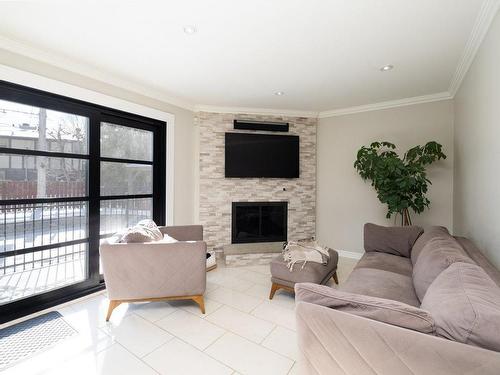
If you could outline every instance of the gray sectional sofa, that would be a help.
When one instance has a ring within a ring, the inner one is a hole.
[[[311,374],[350,374],[354,375],[373,374],[500,374],[500,274],[468,239],[451,236],[444,227],[432,227],[425,231],[418,227],[382,227],[367,223],[365,227],[365,253],[347,280],[336,289],[309,283],[302,283],[295,286],[297,306],[296,311],[299,345],[305,366]]]

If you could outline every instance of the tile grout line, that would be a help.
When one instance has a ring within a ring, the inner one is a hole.
[[[206,348],[203,352],[204,352],[217,341],[227,334],[232,334],[250,343],[260,347],[261,348],[271,352],[279,356],[292,362],[292,366],[291,367],[293,367],[293,365],[296,361],[282,354],[277,352],[274,350],[266,347],[240,335],[231,331],[227,331],[227,332],[216,340]],[[290,367],[289,371],[292,369]],[[277,327],[278,326],[274,327],[277,328]],[[208,352],[207,355],[209,355]]]
[[[145,318],[139,315],[134,312],[131,312],[125,316],[124,319],[125,319],[134,315],[136,317],[151,325],[152,325],[156,328],[158,328],[171,336],[170,338],[143,356],[144,357],[157,349],[173,339],[176,336],[159,326],[151,322]],[[105,326],[98,328],[100,329],[109,336],[113,339],[113,336],[102,330],[102,328],[107,327],[109,327],[108,322]],[[114,339],[117,343],[121,343],[118,340]],[[140,358],[142,357],[140,357],[136,355],[136,357]],[[124,346],[123,344],[120,345]]]
[[[263,302],[266,300],[260,298],[244,294],[243,292],[239,292],[229,288],[222,286],[220,287],[227,290],[228,290],[232,292],[237,292],[235,293],[243,294],[243,296],[248,298],[249,297],[259,300],[259,303],[256,307],[251,309],[250,312],[245,311],[240,308],[231,306],[227,304],[217,300],[213,298],[211,298],[210,299],[227,306],[232,307],[237,310],[241,312],[248,313],[248,314],[252,311]],[[207,295],[207,298],[210,298],[209,297]]]
[[[271,333],[277,329],[279,325],[275,323],[252,315],[253,317],[264,321],[270,323],[274,325],[273,329],[268,333],[260,343],[257,343],[237,333],[225,328],[220,326],[217,323],[209,322],[226,331],[225,333],[216,339],[205,348],[202,352],[208,355],[212,358],[209,353],[205,353],[207,349],[212,346],[223,337],[229,333],[239,337],[240,338],[260,347],[273,353],[281,357],[289,360],[293,362],[291,368],[288,370],[290,371],[296,361],[293,359],[275,351],[273,349],[263,346],[262,343]],[[221,307],[226,306],[232,309],[232,307],[221,303]],[[218,361],[226,366],[231,367],[226,364],[220,361]],[[184,342],[182,339],[174,335],[176,337]],[[250,315],[250,313],[242,312]],[[290,331],[295,332],[295,331],[289,329]],[[240,310],[236,309],[237,310],[241,312]]]
[[[227,364],[210,355],[210,354],[205,352],[208,348],[221,338],[229,332],[224,332],[221,336],[216,339],[203,350],[201,350],[197,348],[193,345],[179,337],[175,336],[174,337],[187,345],[200,352],[204,354],[215,361],[228,368],[232,370],[234,371],[232,372],[237,372],[237,370],[236,370]]]
[[[298,363],[298,361],[294,360],[294,361],[291,367],[287,373],[287,375],[291,375],[290,374],[293,369]]]
[[[209,313],[205,312],[206,313],[201,315],[201,316],[187,309],[184,308],[186,307],[177,307],[183,310],[204,320],[206,320],[206,317],[210,316],[212,314],[217,311],[223,306],[226,306],[220,302],[213,300],[215,302],[219,303],[220,305],[213,311]],[[166,317],[169,315],[165,316]],[[175,306],[174,307],[175,309]]]
[[[292,365],[287,373],[292,369],[296,361],[293,359],[275,351],[273,349],[263,346],[262,343],[269,335],[277,329],[279,325],[275,323],[255,316],[235,308],[235,310],[245,313],[253,317],[272,324],[274,325],[273,329],[269,332],[261,342],[257,343],[217,324],[210,321],[206,321],[225,331],[224,333],[217,338],[202,350],[196,347],[173,333],[166,330],[154,323],[149,322],[145,318],[139,317],[143,319],[166,332],[172,336],[171,338],[141,358],[137,357],[141,360],[168,343],[175,338],[183,342],[198,351],[206,355],[221,364],[236,372],[238,372],[234,368],[212,356],[205,351],[229,333],[237,336],[240,338],[271,352],[285,359],[292,361]],[[232,307],[220,302],[219,310],[222,306]],[[203,320],[204,319],[192,313],[191,314]],[[176,308],[184,311],[180,306]],[[134,311],[131,315],[136,313]],[[262,301],[263,303],[267,301]],[[170,314],[165,317],[168,317]]]
[[[154,371],[156,374],[161,375],[161,373],[159,372],[147,363],[144,361],[143,361],[141,357],[139,357],[126,348],[125,346],[118,342],[116,342],[116,345],[118,345],[124,349],[127,352],[136,358],[142,363]]]
[[[262,345],[265,340],[278,328],[278,325],[274,324],[274,326],[272,330],[263,338],[259,344],[260,345]]]
[[[232,333],[238,336],[254,343],[258,345],[260,345],[260,343],[247,338],[235,332],[230,329],[223,327],[217,323],[210,321],[209,322],[226,331],[230,333]],[[242,312],[240,310],[233,308],[233,309],[245,314],[249,315],[254,318],[262,321],[263,322],[272,324],[274,326],[271,330],[264,338],[265,339],[277,326],[276,324],[252,315],[248,313]],[[231,309],[232,308],[231,306],[223,305]],[[209,346],[212,345],[211,343]]]
[[[254,308],[249,312],[249,314],[254,316],[253,313],[255,310],[263,304],[267,302],[264,300],[262,300],[261,303],[260,303]]]
[[[230,370],[235,374],[237,370],[218,359],[210,355],[207,350],[215,345],[220,340],[230,334],[232,334],[247,342],[287,360],[291,362],[291,366],[287,372],[288,375],[296,365],[298,361],[263,345],[264,342],[275,332],[280,328],[286,329],[296,334],[296,331],[282,325],[258,316],[254,315],[254,312],[265,303],[271,303],[265,298],[261,298],[254,295],[248,294],[249,290],[255,287],[267,287],[262,283],[242,278],[242,280],[251,284],[243,290],[233,289],[224,284],[211,283],[213,287],[210,292],[206,292],[207,298],[213,292],[221,288],[230,293],[234,293],[238,296],[249,297],[258,301],[257,305],[248,311],[244,311],[237,307],[231,306],[212,298],[209,298],[219,304],[214,310],[203,316],[198,315],[192,309],[188,311],[187,306],[174,306],[167,303],[174,310],[159,318],[154,320],[150,320],[134,311],[129,311],[124,314],[123,319],[134,316],[171,335],[167,340],[140,357],[133,353],[117,340],[109,333],[104,330],[108,327],[107,322],[100,326],[98,319],[95,326],[96,330],[111,339],[111,345],[97,350],[94,349],[98,347],[99,342],[92,342],[92,346],[97,354],[111,348],[116,344],[158,374],[158,371],[148,364],[144,359],[164,346],[176,339],[180,341]],[[221,329],[223,333],[209,344],[202,350],[187,342],[181,338],[156,324],[177,311],[182,311],[193,315]],[[205,319],[224,307],[227,307],[238,311],[261,321],[272,325],[271,330],[261,339],[257,342],[249,339],[237,333],[209,320]],[[50,310],[55,310],[67,308],[71,312],[76,312],[80,311],[76,307],[80,304],[84,305],[94,300],[99,301],[102,295],[103,299],[107,299],[106,291],[101,291],[94,294],[86,296],[76,301],[72,301],[63,305],[55,306]],[[243,269],[241,271],[269,277],[271,277],[263,272],[251,270]],[[288,305],[272,304],[277,307],[288,310]],[[238,278],[228,273],[228,276],[232,278]],[[81,351],[78,355],[83,355],[86,351]]]

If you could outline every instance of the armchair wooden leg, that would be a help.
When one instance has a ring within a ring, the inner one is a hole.
[[[203,295],[198,295],[200,296],[195,296],[191,298],[199,305],[202,314],[205,314],[205,308]]]
[[[272,283],[271,291],[270,292],[269,299],[272,300],[277,290],[281,288],[280,287],[278,284]]]
[[[113,310],[121,304],[121,301],[113,300],[112,299],[109,303],[108,310],[106,318],[106,321],[110,321],[109,320],[112,314]]]
[[[339,283],[337,273],[338,272],[335,272],[332,277],[334,281],[338,286]]]

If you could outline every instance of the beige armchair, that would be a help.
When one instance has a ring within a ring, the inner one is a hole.
[[[190,299],[196,302],[204,314],[205,312],[203,295],[206,287],[206,244],[203,240],[203,227],[199,225],[186,226],[160,227],[161,231],[180,241],[175,243],[160,243],[156,242],[144,243],[103,243],[100,248],[100,253],[106,287],[110,301],[106,320],[108,321],[114,309],[122,303],[150,301],[183,300]]]

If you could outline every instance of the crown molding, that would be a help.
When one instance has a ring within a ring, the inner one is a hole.
[[[318,118],[318,111],[304,111],[300,110],[280,109],[262,108],[240,107],[210,106],[212,105],[195,105],[195,111],[198,112],[227,113],[238,114],[265,115],[284,116],[301,117]]]
[[[453,76],[448,90],[453,98],[457,92],[471,65],[486,34],[490,27],[492,22],[500,7],[500,0],[485,0],[481,7],[470,35],[457,66]]]
[[[0,48],[13,53],[21,55],[52,66],[101,82],[157,100],[185,109],[192,111],[194,110],[194,104],[169,96],[162,91],[147,87],[113,75],[86,64],[83,64],[69,58],[56,55],[17,41],[1,36],[0,37]]]
[[[53,54],[14,40],[0,36],[0,48],[65,70],[157,100],[185,109],[196,112],[237,113],[256,115],[266,115],[325,118],[418,104],[453,99],[473,61],[482,42],[494,18],[500,7],[500,0],[485,0],[481,7],[470,35],[450,83],[448,91],[433,94],[350,107],[323,111],[313,111],[282,109],[201,105],[195,105],[189,102],[172,97],[160,90],[144,86],[102,71],[94,67],[79,63],[71,59]]]
[[[388,101],[344,108],[326,111],[319,112],[318,118],[325,118],[345,115],[379,110],[425,103],[433,102],[452,99],[452,97],[449,92],[438,93],[420,96],[402,99]]]

